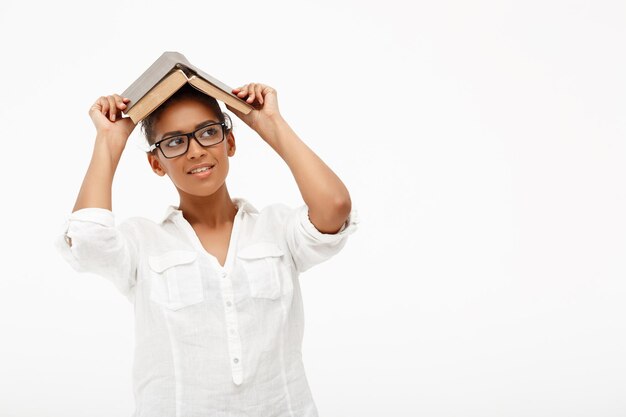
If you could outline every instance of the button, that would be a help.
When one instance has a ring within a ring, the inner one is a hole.
[[[233,361],[235,364],[239,362],[239,359],[238,358],[234,358]]]
[[[224,270],[221,274],[222,278],[227,278],[227,274]]]
[[[228,307],[231,307],[232,305],[231,301],[227,301],[226,304]]]
[[[235,332],[235,329],[231,328],[229,331],[231,335],[232,333],[234,336]]]

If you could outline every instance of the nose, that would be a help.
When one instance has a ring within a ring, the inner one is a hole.
[[[200,145],[195,139],[191,139],[189,145],[189,147],[187,153],[187,157],[190,158],[198,158],[206,154],[207,153],[207,149]]]

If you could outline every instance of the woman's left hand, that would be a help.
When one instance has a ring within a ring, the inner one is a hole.
[[[232,90],[233,94],[237,95],[238,97],[254,107],[247,115],[227,105],[225,106],[242,120],[251,128],[261,134],[267,129],[270,128],[270,124],[281,117],[278,106],[277,97],[277,92],[272,87],[258,83],[249,83]]]

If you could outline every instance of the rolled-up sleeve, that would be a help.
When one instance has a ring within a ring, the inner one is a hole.
[[[110,280],[120,292],[132,301],[136,281],[138,249],[134,237],[132,225],[128,221],[116,226],[113,212],[103,208],[84,208],[71,213],[64,223],[61,231],[55,240],[54,245],[66,261],[78,272],[91,272]]]
[[[298,272],[304,272],[312,267],[329,259],[336,254],[345,246],[348,236],[356,231],[359,223],[359,218],[357,209],[353,207],[347,219],[338,232],[332,234],[320,232],[310,220],[308,206],[305,204],[290,212],[284,227],[287,246],[288,246]]]

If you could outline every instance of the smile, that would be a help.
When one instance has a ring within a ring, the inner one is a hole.
[[[211,167],[203,167],[195,169],[189,172],[190,175],[193,175],[199,177],[204,177],[209,175],[212,171],[214,166],[209,166]]]

